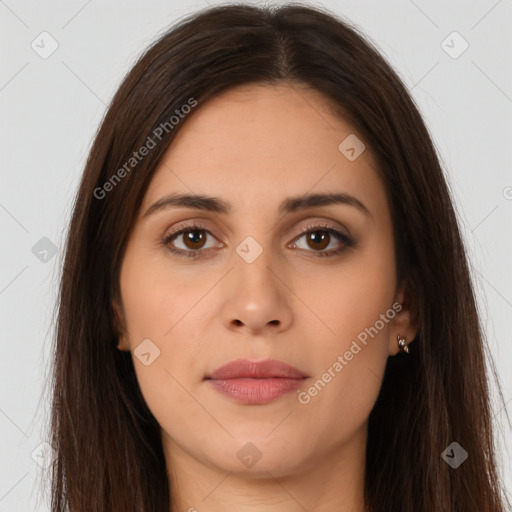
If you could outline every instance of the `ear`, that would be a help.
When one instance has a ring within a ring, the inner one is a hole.
[[[118,341],[117,348],[122,351],[130,351],[130,348],[126,334],[125,321],[124,308],[120,305],[116,299],[114,299],[111,304],[113,313],[113,318],[114,326],[116,333],[118,337]]]
[[[400,350],[397,337],[404,338],[407,345],[414,340],[418,332],[418,320],[417,307],[410,292],[410,282],[405,278],[399,287],[395,297],[393,308],[397,313],[390,323],[389,336],[389,353],[393,356],[397,354]]]

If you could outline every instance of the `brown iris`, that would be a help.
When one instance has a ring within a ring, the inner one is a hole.
[[[321,243],[322,245],[318,245],[312,246],[312,248],[321,250],[325,248],[328,244],[330,240],[330,232],[323,230],[317,230],[306,234],[308,243],[308,245],[311,240],[315,244]]]
[[[199,230],[190,230],[183,233],[182,236],[184,237],[185,243],[184,241],[186,247],[192,250],[196,250],[201,248],[204,244],[206,239],[206,235],[203,231]]]

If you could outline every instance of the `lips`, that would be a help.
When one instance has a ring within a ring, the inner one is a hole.
[[[307,375],[296,368],[278,360],[269,359],[260,361],[251,361],[247,359],[237,359],[226,364],[216,369],[211,375],[207,375],[204,379],[223,380],[245,378],[261,379],[276,378],[301,379],[308,377]]]
[[[237,403],[245,405],[261,405],[269,403],[301,387],[308,376],[296,368],[280,361],[274,360],[252,361],[245,359],[238,359],[220,367],[211,374],[206,376],[205,380],[211,385],[213,389]]]

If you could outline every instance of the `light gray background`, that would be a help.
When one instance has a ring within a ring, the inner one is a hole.
[[[0,273],[1,349],[0,442],[0,511],[41,511],[50,509],[40,494],[38,483],[43,470],[37,462],[44,437],[43,422],[47,413],[47,398],[42,395],[49,359],[52,332],[50,322],[57,289],[57,272],[72,202],[93,136],[110,99],[137,56],[152,40],[180,17],[216,1],[127,1],[73,0],[68,2],[0,0],[0,84],[1,154],[0,222],[2,243]],[[512,488],[511,448],[512,436],[504,421],[506,409],[512,415],[512,350],[510,323],[512,312],[512,276],[510,268],[512,249],[512,179],[510,149],[512,138],[512,0],[446,1],[407,0],[325,1],[321,4],[357,24],[381,50],[405,81],[423,113],[449,177],[469,251],[481,312],[502,383],[506,406],[495,402],[493,415],[502,434],[496,438],[503,456],[501,466],[509,493]],[[45,30],[58,42],[58,49],[45,60],[31,48],[32,43],[47,52],[51,41],[39,35]],[[57,247],[57,255],[33,248],[45,236]],[[444,50],[458,53],[464,41],[452,36],[443,42],[455,30],[469,43],[469,48],[455,59]]]

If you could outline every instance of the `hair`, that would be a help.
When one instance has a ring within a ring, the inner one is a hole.
[[[170,488],[158,423],[142,398],[130,353],[115,349],[122,326],[116,319],[112,303],[120,300],[119,271],[127,241],[146,190],[158,163],[186,119],[171,127],[168,120],[193,99],[198,105],[238,85],[289,85],[320,91],[338,114],[355,129],[375,156],[391,209],[398,281],[407,280],[408,296],[418,318],[418,332],[409,356],[389,357],[380,393],[369,417],[365,482],[365,505],[368,512],[504,512],[507,500],[498,473],[489,388],[489,368],[496,372],[485,345],[466,254],[446,179],[428,130],[404,83],[371,43],[356,27],[322,8],[293,4],[261,7],[233,4],[204,9],[181,19],[146,50],[126,76],[112,100],[92,144],[74,203],[61,273],[51,377],[52,401],[50,429],[56,456],[51,468],[51,512],[140,511],[168,512],[175,490]],[[440,455],[455,440],[470,454],[461,466],[453,470]],[[133,154],[148,142],[150,137],[156,145],[134,165]]]

